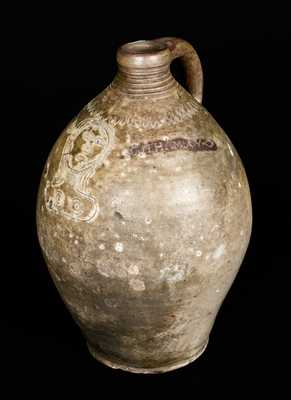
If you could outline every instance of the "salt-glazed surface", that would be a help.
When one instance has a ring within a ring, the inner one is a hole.
[[[39,241],[51,275],[59,292],[85,337],[91,354],[97,359],[114,368],[145,373],[163,372],[183,366],[196,359],[204,350],[217,313],[240,267],[250,238],[252,213],[248,183],[242,164],[234,147],[224,132],[201,104],[202,90],[202,72],[197,54],[187,42],[177,39],[166,38],[153,41],[134,42],[121,47],[117,55],[119,71],[112,84],[88,104],[66,127],[49,155],[40,184],[37,209],[37,220]],[[170,61],[179,56],[185,64],[190,93],[180,86],[170,73]]]

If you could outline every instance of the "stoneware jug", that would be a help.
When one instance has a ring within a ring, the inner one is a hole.
[[[177,38],[163,38],[155,40],[133,42],[121,46],[117,53],[118,72],[112,83],[86,106],[68,125],[60,136],[49,155],[40,184],[37,208],[38,237],[51,276],[63,300],[86,339],[90,353],[98,360],[109,366],[133,372],[150,373],[169,371],[183,366],[198,358],[206,348],[209,335],[218,311],[240,267],[250,238],[252,217],[250,193],[244,168],[234,147],[224,132],[202,105],[202,71],[200,61],[193,47],[185,41]],[[176,81],[170,71],[170,63],[179,56],[185,68],[187,91]]]

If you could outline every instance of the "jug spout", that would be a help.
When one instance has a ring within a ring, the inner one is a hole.
[[[180,58],[184,67],[186,76],[186,85],[188,90],[198,102],[202,102],[203,80],[203,74],[200,60],[195,50],[187,41],[178,38],[166,37],[153,40],[144,40],[128,43],[120,47],[117,52],[117,61],[119,69],[119,77],[124,85],[120,85],[130,94],[145,95],[149,93],[154,93],[163,94],[170,93],[176,82],[170,71],[170,64],[176,58]]]
[[[157,67],[165,65],[169,65],[171,61],[171,52],[169,48],[166,43],[160,42],[156,40],[141,40],[139,41],[131,42],[121,46],[117,52],[117,61],[119,65],[124,68],[131,68],[144,70],[146,68],[150,68]]]

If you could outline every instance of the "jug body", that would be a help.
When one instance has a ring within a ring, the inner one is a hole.
[[[59,137],[48,158],[40,184],[37,208],[38,237],[49,271],[64,302],[83,332],[92,356],[110,366],[134,372],[163,372],[180,367],[196,359],[205,349],[217,313],[240,267],[250,238],[252,217],[250,193],[247,178],[241,161],[233,145],[222,129],[201,104],[202,90],[202,72],[198,57],[190,45],[178,39],[165,38],[154,41],[142,41],[124,45],[118,52],[119,71],[112,83],[86,106],[68,125]],[[186,68],[189,92],[177,83],[170,72],[170,61],[180,56]]]

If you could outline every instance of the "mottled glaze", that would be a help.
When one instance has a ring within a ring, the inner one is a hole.
[[[121,47],[117,54],[119,71],[112,84],[95,98],[70,122],[57,141],[48,158],[40,184],[37,208],[37,221],[39,241],[52,278],[62,298],[86,338],[90,352],[95,358],[112,367],[142,373],[165,372],[182,366],[196,359],[204,350],[217,313],[240,267],[250,238],[252,213],[248,182],[240,159],[232,143],[217,123],[201,104],[202,92],[202,71],[198,56],[188,43],[179,39],[165,38],[152,41],[134,42]],[[180,56],[186,69],[189,92],[179,85],[170,73],[170,62]]]

